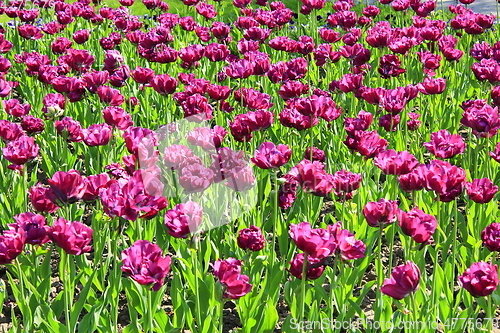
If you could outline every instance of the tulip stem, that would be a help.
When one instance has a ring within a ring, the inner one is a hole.
[[[454,200],[453,211],[454,211],[453,232],[453,246],[452,253],[457,256],[458,240],[457,242],[458,226],[458,211],[457,202],[458,201]],[[454,289],[455,282],[457,261],[456,259],[452,261],[453,265],[452,269],[451,286],[451,290],[455,290]]]
[[[375,311],[375,319],[376,321],[380,320],[380,316],[383,311],[383,303],[381,289],[384,279],[384,272],[382,262],[382,241],[384,224],[379,224],[378,247],[378,256],[376,264],[376,270],[378,282],[377,301],[377,307],[378,311]]]
[[[493,322],[495,319],[495,314],[493,310],[492,297],[491,293],[490,295],[487,296],[487,315],[486,313],[487,327],[489,332],[493,332]]]
[[[271,247],[272,245],[271,252],[271,259],[270,266],[273,267],[276,260],[276,254],[275,247],[277,227],[276,225],[278,222],[279,196],[278,192],[279,190],[279,186],[277,182],[277,172],[274,170],[272,170],[271,175],[271,182],[273,182],[274,193],[273,197],[272,224],[272,240]],[[280,248],[281,256],[284,256],[286,250]]]
[[[24,285],[24,275],[18,258],[15,259],[15,264],[17,269],[17,273],[19,281],[20,287],[20,295],[21,293],[22,300],[16,300],[18,303],[26,301]],[[31,328],[31,322],[27,323],[23,320],[23,323],[25,326],[26,331],[29,331]]]
[[[419,328],[417,326],[418,321],[417,314],[417,306],[416,304],[414,292],[411,292],[409,296],[410,298],[410,304],[411,320],[413,321],[411,326],[414,327],[415,327],[415,332],[419,332]]]
[[[152,290],[150,290],[149,286],[144,286],[144,289],[146,293],[145,302],[146,302],[144,312],[145,310],[145,324],[147,325],[144,330],[147,333],[153,332],[153,304]]]
[[[61,265],[60,278],[62,281],[64,287],[64,291],[65,317],[65,323],[69,333],[73,333],[75,331],[71,324],[70,315],[72,301],[71,296],[71,291],[72,287],[70,284],[71,277],[70,276],[71,266],[70,268],[69,255],[62,249],[60,249]]]
[[[336,278],[337,274],[337,256],[334,257],[332,271],[333,269],[332,274],[330,277],[330,286],[329,295],[330,299],[329,303],[330,307],[330,318],[334,318],[334,303],[336,308],[338,308],[338,304],[335,297],[334,290],[337,286],[338,282]]]
[[[301,290],[300,309],[300,316],[299,321],[303,321],[305,316],[305,293],[307,268],[308,260],[308,254],[306,253],[305,252],[304,256],[302,268]]]
[[[196,301],[196,312],[195,316],[198,326],[199,329],[203,328],[202,327],[201,311],[199,287],[199,283],[198,278],[199,278],[198,271],[199,266],[198,259],[198,249],[197,238],[196,240],[197,235],[195,234],[194,234],[192,239],[194,244],[193,246],[191,258],[193,261],[193,269],[195,277],[194,281],[195,283],[195,290],[194,290]]]
[[[224,314],[223,309],[224,311],[224,306],[225,302],[223,298],[222,298],[220,302],[220,310],[219,327],[219,332],[224,332],[224,322],[223,317],[224,319]]]

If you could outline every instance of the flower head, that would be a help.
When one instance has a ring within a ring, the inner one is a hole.
[[[149,285],[153,283],[152,290],[158,291],[164,283],[164,279],[169,273],[171,262],[171,258],[168,256],[163,257],[162,252],[159,246],[146,240],[138,240],[130,247],[122,251],[121,255],[122,261],[121,270],[141,285]]]

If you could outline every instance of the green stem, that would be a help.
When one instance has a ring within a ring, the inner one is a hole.
[[[199,267],[198,256],[198,244],[196,239],[197,235],[195,235],[197,234],[193,235],[192,240],[193,245],[191,258],[192,260],[193,269],[195,276],[195,288],[196,308],[196,312],[195,317],[198,324],[198,328],[202,329],[202,323],[203,323],[201,315],[200,295],[199,288],[199,284],[198,277],[199,279],[198,271]]]
[[[493,321],[496,320],[495,317],[493,309],[492,296],[491,294],[487,296],[487,316],[486,316],[488,323],[487,322],[488,328],[488,332],[493,332]]]
[[[384,271],[382,263],[382,241],[384,224],[380,224],[379,226],[378,249],[376,266],[377,276],[378,287],[377,292],[377,307],[375,313],[375,321],[380,320],[380,316],[383,310],[383,301],[382,296],[381,289],[384,279]]]
[[[418,321],[417,313],[418,309],[416,304],[415,297],[414,293],[413,292],[409,294],[410,302],[410,303],[408,307],[410,308],[411,316],[411,320],[413,321],[413,325],[417,325]],[[419,331],[418,326],[416,326],[412,331],[418,332]]]
[[[221,299],[220,304],[220,310],[219,327],[219,332],[224,332],[224,315],[223,311],[224,307],[224,299]]]
[[[70,280],[71,280],[70,273],[71,269],[69,259],[69,255],[62,249],[60,249],[60,253],[61,261],[62,272],[60,272],[60,276],[63,283],[64,289],[65,318],[66,325],[69,333],[74,333],[75,329],[71,325],[70,314],[71,316],[72,294],[72,288]]]
[[[153,305],[154,301],[154,297],[152,297],[152,290],[150,290],[149,286],[145,286],[146,298],[146,306],[145,311],[146,323],[147,325],[145,331],[147,333],[153,332],[153,317],[154,313],[153,310],[154,306]]]
[[[20,263],[18,259],[16,259],[15,262],[16,267],[18,272],[18,276],[20,287],[20,295],[21,293],[22,300],[15,300],[18,302],[24,302],[27,300],[25,294],[24,280],[24,276]],[[23,323],[25,326],[26,331],[30,332],[31,330],[31,322],[26,323],[23,319]]]
[[[279,202],[279,186],[277,180],[277,170],[272,170],[271,175],[271,182],[273,182],[274,191],[273,200],[272,221],[271,219],[272,225],[272,232],[271,255],[270,267],[273,267],[276,260],[276,255],[275,246],[276,242],[277,224],[279,223],[278,218]],[[282,256],[286,255],[286,249],[279,248]]]
[[[330,314],[330,318],[334,318],[334,304],[338,309],[338,304],[334,294],[334,290],[337,286],[337,278],[336,280],[337,272],[337,260],[339,259],[335,255],[332,270],[332,274],[330,277],[330,285],[329,296]]]
[[[300,316],[299,321],[300,321],[304,320],[305,316],[305,299],[306,279],[307,270],[308,258],[308,254],[306,253],[305,252],[302,268],[301,290],[300,309]]]

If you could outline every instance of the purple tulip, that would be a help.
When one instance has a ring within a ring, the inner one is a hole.
[[[14,216],[16,223],[9,224],[9,229],[14,230],[23,229],[26,237],[25,243],[29,244],[36,245],[41,245],[46,243],[50,241],[48,234],[49,228],[46,224],[45,216],[40,215],[29,212],[24,213],[20,214]]]
[[[289,173],[294,176],[302,187],[304,191],[309,192],[317,196],[326,196],[332,192],[333,188],[332,175],[328,174],[324,169],[324,165],[320,162],[316,161],[312,162],[308,160],[301,160]]]
[[[25,233],[23,229],[18,229],[16,230],[9,230],[5,231],[0,237],[0,264],[2,265],[10,263],[17,258],[17,256],[21,254],[24,248],[25,241],[26,237]]]
[[[296,225],[291,223],[290,227],[289,234],[298,248],[314,258],[322,259],[334,254],[338,246],[334,235],[329,232],[331,231],[322,228],[312,229],[309,222],[302,222]]]
[[[179,238],[186,238],[190,234],[196,233],[202,221],[203,215],[203,208],[195,202],[191,201],[184,203],[178,204],[172,209],[166,212],[164,217],[165,225],[169,234],[174,237]]]
[[[384,226],[394,222],[396,220],[396,216],[398,209],[398,205],[397,201],[388,200],[383,198],[376,202],[369,202],[364,206],[363,210],[363,214],[365,217],[369,226],[374,227]]]
[[[457,134],[451,134],[448,130],[444,129],[438,131],[431,134],[431,141],[423,144],[423,145],[428,151],[434,155],[439,158],[445,159],[450,158],[465,151],[466,146],[461,136]]]
[[[496,251],[500,252],[500,223],[492,223],[485,228],[481,233],[481,237],[483,244],[488,250],[492,251]]]
[[[418,160],[411,154],[406,151],[398,152],[391,149],[380,152],[374,159],[374,164],[379,168],[386,174],[401,175],[406,174],[410,172],[419,165]]]
[[[307,257],[306,272],[306,279],[313,280],[319,278],[323,274],[325,267],[322,260],[314,257],[309,256]],[[289,273],[298,279],[302,279],[303,266],[305,254],[303,253],[297,253],[294,257],[290,262],[290,268],[288,269]]]
[[[366,246],[361,240],[357,240],[354,235],[350,231],[346,229],[342,229],[342,225],[340,221],[336,223],[328,226],[328,231],[333,235],[335,235],[335,238],[338,245],[337,251],[341,256],[342,260],[353,260],[365,257]]]
[[[73,222],[66,220],[63,218],[58,218],[49,230],[49,235],[50,239],[69,254],[78,255],[83,253],[90,252],[92,248],[91,246],[93,230],[89,227],[79,222]]]
[[[306,159],[313,161],[324,162],[325,162],[326,158],[325,153],[324,151],[316,147],[308,147],[305,152],[303,158]]]
[[[465,170],[461,168],[444,161],[438,160],[432,160],[426,167],[425,175],[426,183],[425,185],[426,189],[435,191],[439,196],[439,200],[445,202],[449,202],[453,200],[462,193],[466,178]]]
[[[430,239],[432,235],[435,231],[437,226],[437,221],[435,217],[431,215],[425,213],[421,210],[417,208],[414,208],[408,212],[406,212],[399,210],[397,214],[399,225],[405,235],[409,236],[413,239],[418,243],[427,243]]]
[[[499,188],[488,178],[482,178],[480,179],[475,179],[470,183],[465,183],[467,193],[470,199],[477,203],[481,203],[482,204],[490,202],[498,191]]]
[[[40,184],[36,185],[31,187],[28,193],[30,202],[35,210],[39,212],[43,212],[52,213],[61,208],[55,204],[56,198],[51,188],[45,187]]]
[[[381,287],[381,292],[395,299],[400,300],[404,298],[410,294],[418,289],[418,285],[420,280],[420,271],[419,267],[412,262],[407,260],[406,264],[397,266],[393,270],[389,279],[385,279]]]
[[[15,166],[21,166],[23,165],[37,156],[39,152],[39,146],[35,142],[35,138],[24,135],[14,141],[10,141],[2,151],[5,158]]]
[[[265,240],[262,231],[259,227],[255,226],[250,226],[249,228],[241,229],[238,234],[237,241],[239,247],[245,250],[258,251],[262,250],[265,244]]]
[[[426,182],[425,176],[427,169],[424,164],[420,164],[420,165],[413,169],[410,173],[398,176],[398,181],[400,186],[404,191],[409,192],[416,191],[424,189]]]
[[[55,172],[51,179],[47,180],[56,198],[63,203],[73,203],[81,199],[85,193],[86,185],[83,178],[80,173],[76,170],[70,170],[67,172],[61,171]]]
[[[281,144],[277,146],[271,142],[263,142],[255,152],[254,158],[251,158],[251,161],[258,167],[262,169],[276,169],[283,165],[287,163],[291,156],[292,151],[287,145]]]
[[[352,199],[353,195],[353,191],[357,190],[360,187],[362,179],[362,175],[354,173],[344,170],[340,170],[333,174],[332,181],[335,195],[341,200],[348,200]]]
[[[462,286],[474,297],[478,297],[487,296],[494,292],[497,287],[499,282],[498,277],[498,266],[488,263],[482,261],[480,262],[474,263],[460,276],[458,278]]]
[[[146,240],[138,240],[130,247],[122,251],[121,255],[122,261],[121,270],[138,283],[142,285],[149,285],[153,283],[152,290],[158,291],[164,283],[164,279],[168,274],[170,270],[171,258],[168,256],[163,257],[162,252],[158,245],[151,243]]]
[[[224,260],[217,260],[213,265],[213,273],[219,280],[224,289],[222,297],[224,298],[237,299],[245,295],[251,291],[252,285],[248,283],[249,279],[247,275],[241,274],[241,261],[231,258]]]

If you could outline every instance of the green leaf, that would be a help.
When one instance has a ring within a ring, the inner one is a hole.
[[[77,322],[82,310],[85,303],[86,303],[88,294],[91,289],[93,282],[92,284],[93,279],[97,272],[97,269],[88,280],[86,285],[83,289],[79,294],[79,296],[78,300],[73,306],[71,310],[70,331],[74,331],[76,327]]]

